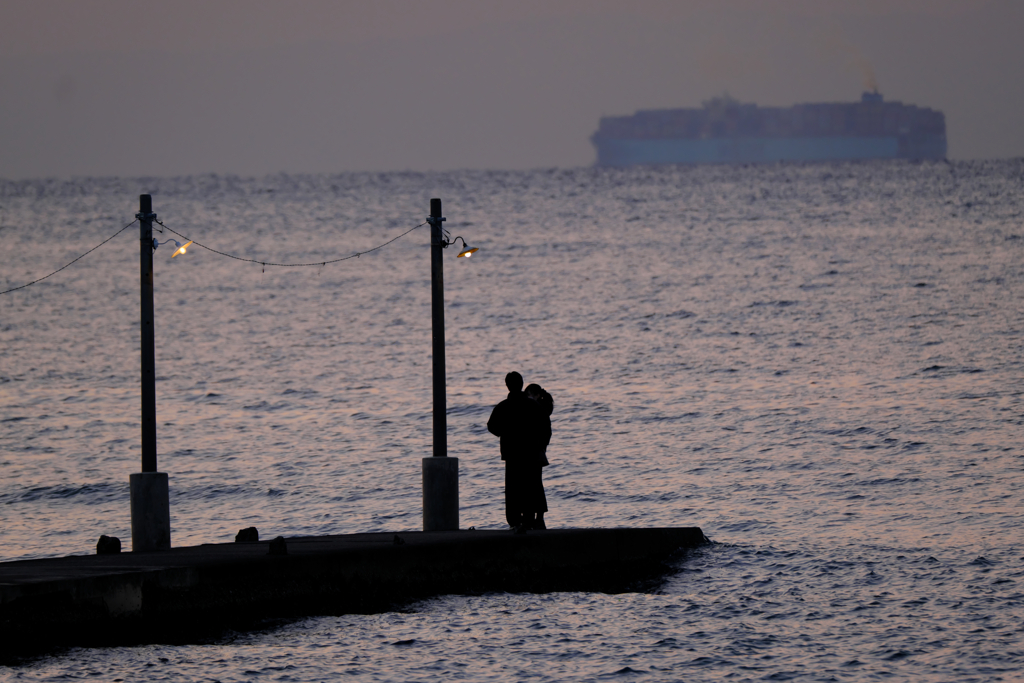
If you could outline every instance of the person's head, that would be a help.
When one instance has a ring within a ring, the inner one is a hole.
[[[534,400],[538,400],[543,393],[543,389],[537,384],[534,383],[529,385],[525,388],[525,392],[528,397]]]
[[[523,377],[517,372],[514,371],[507,374],[505,378],[505,383],[510,392],[517,393],[521,391],[523,386]]]

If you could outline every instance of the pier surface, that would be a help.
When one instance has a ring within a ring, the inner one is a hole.
[[[639,529],[558,529],[517,534],[503,530],[378,533],[285,539],[286,554],[271,554],[271,541],[211,544],[144,553],[74,556],[0,563],[0,661],[66,646],[201,642],[231,629],[257,628],[271,620],[352,613],[373,613],[397,609],[416,600],[443,595],[500,592],[627,592],[648,589],[673,568],[671,563],[689,549],[708,543],[699,527]]]

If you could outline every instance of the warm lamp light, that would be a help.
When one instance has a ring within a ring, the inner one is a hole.
[[[176,241],[175,243],[178,248],[176,250],[171,257],[173,258],[180,254],[185,254],[187,247],[191,245],[194,242],[190,241],[183,245]]]
[[[456,240],[462,240],[463,244],[463,248],[456,258],[469,257],[480,249],[468,245],[463,237],[458,236],[450,241],[444,243],[443,246],[447,247],[449,243],[453,245]]]
[[[154,250],[163,244],[170,242],[174,242],[176,249],[174,253],[170,256],[173,258],[180,254],[185,254],[187,247],[194,243],[190,241],[183,245],[176,240],[170,239],[160,242],[155,238],[153,241],[153,248]]]

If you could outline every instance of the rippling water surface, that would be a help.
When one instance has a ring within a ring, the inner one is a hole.
[[[482,249],[468,263],[445,254],[450,454],[460,458],[462,527],[502,528],[502,473],[496,441],[483,426],[512,368],[548,389],[557,402],[546,479],[550,527],[699,525],[715,544],[686,559],[656,594],[457,595],[417,604],[404,613],[311,619],[203,645],[75,650],[0,671],[0,677],[29,680],[321,681],[350,676],[367,680],[1020,680],[1024,673],[1024,452],[1021,447],[1024,412],[1024,161],[984,163],[879,163],[563,171],[73,180],[0,183],[0,291],[40,277],[95,245],[131,221],[144,191],[167,226],[218,250],[265,262],[322,262],[374,247],[423,221],[431,197],[442,197],[448,230]],[[170,476],[173,544],[230,541],[239,528],[255,524],[263,536],[411,530],[420,528],[420,458],[431,454],[429,237],[426,226],[381,250],[323,268],[266,268],[195,248],[172,262],[168,246],[155,253],[159,467]],[[90,553],[100,533],[129,539],[128,475],[139,469],[138,232],[134,227],[54,277],[0,299],[0,560]]]

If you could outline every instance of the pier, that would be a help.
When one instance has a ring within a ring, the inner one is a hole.
[[[632,592],[653,588],[685,553],[708,542],[699,527],[636,529],[555,529],[518,534],[505,530],[376,533],[209,544],[147,552],[74,556],[0,563],[0,661],[69,646],[99,646],[199,642],[217,637],[228,629],[243,630],[265,627],[274,621],[314,616],[385,612],[402,608],[417,600],[446,595],[504,592]]]
[[[404,608],[415,601],[445,595],[500,593],[594,592],[615,593],[645,590],[655,586],[685,551],[708,542],[699,528],[508,530],[459,530],[459,461],[448,455],[444,321],[443,250],[462,241],[458,259],[479,250],[445,230],[441,199],[431,199],[429,217],[403,234],[430,224],[433,454],[422,459],[423,531],[251,540],[244,529],[234,543],[172,547],[169,474],[158,470],[155,354],[154,251],[170,240],[178,246],[171,259],[193,244],[223,256],[266,266],[318,267],[360,256],[365,251],[318,263],[271,263],[217,251],[159,221],[149,194],[143,194],[134,220],[106,241],[138,222],[140,258],[141,471],[129,475],[132,553],[120,553],[120,540],[101,538],[97,554],[0,563],[0,662],[67,647],[203,642],[221,637],[226,631],[268,628],[284,620],[316,616],[382,612]],[[154,225],[188,242],[154,237]],[[522,458],[539,457],[533,442],[523,446]]]

